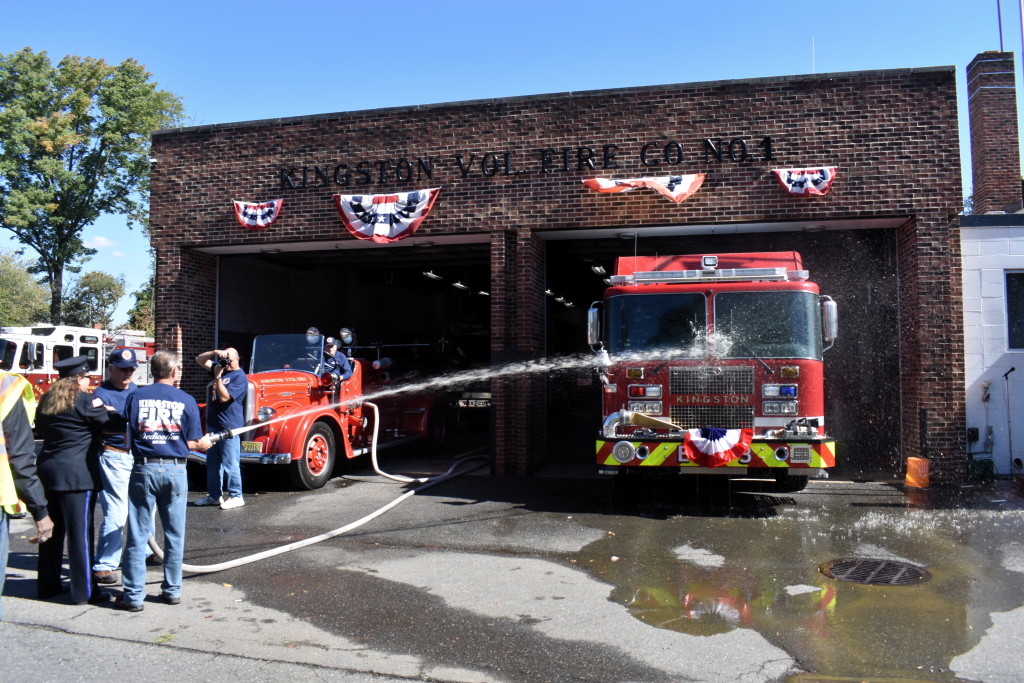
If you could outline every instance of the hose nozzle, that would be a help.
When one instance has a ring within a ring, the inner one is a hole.
[[[234,435],[231,430],[225,430],[220,432],[214,432],[206,434],[206,436],[210,441],[213,445],[214,444],[227,439],[233,438]]]

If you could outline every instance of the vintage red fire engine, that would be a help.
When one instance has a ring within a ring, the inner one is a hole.
[[[345,381],[323,368],[325,337],[314,327],[303,334],[272,334],[255,337],[248,374],[249,388],[244,410],[246,426],[241,434],[241,463],[252,465],[286,465],[295,485],[308,490],[323,487],[331,476],[339,453],[349,460],[369,452],[376,416],[378,446],[389,446],[418,439],[428,439],[435,445],[444,441],[447,431],[447,413],[444,402],[430,394],[419,391],[396,375],[397,362],[381,355],[385,348],[396,348],[385,345],[356,346],[353,332],[343,328],[338,339],[353,367],[353,375]],[[189,459],[205,464],[205,456],[194,452]],[[372,359],[353,355],[361,352],[371,352]],[[368,400],[379,408],[375,412],[365,405]]]
[[[611,285],[588,313],[588,338],[602,365],[604,422],[595,448],[600,471],[607,474],[670,468],[682,474],[717,474],[774,478],[782,490],[797,490],[835,464],[835,444],[825,431],[822,354],[838,337],[837,308],[832,298],[820,295],[795,251],[707,255],[619,257]]]
[[[92,386],[97,386],[103,381],[106,361],[111,351],[123,348],[130,348],[134,350],[139,367],[133,376],[133,381],[141,386],[152,382],[148,361],[154,351],[154,340],[138,330],[122,330],[109,331],[88,327],[35,325],[30,327],[0,327],[0,350],[2,354],[0,369],[23,375],[34,388],[37,400],[56,380],[59,373],[52,367],[55,362],[79,355],[87,355]]]

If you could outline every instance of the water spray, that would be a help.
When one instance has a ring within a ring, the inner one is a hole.
[[[182,564],[182,570],[195,574],[207,574],[231,569],[312,545],[339,536],[364,525],[389,511],[416,494],[446,481],[481,468],[490,463],[490,456],[476,456],[458,460],[443,474],[431,477],[412,478],[402,475],[389,474],[380,469],[377,459],[377,442],[379,419],[379,409],[375,404],[366,401],[365,405],[374,411],[374,426],[371,442],[371,461],[376,474],[401,483],[416,483],[421,485],[416,488],[411,489],[386,505],[353,522],[333,530],[308,538],[251,555],[212,565],[200,565]],[[262,424],[249,426],[207,434],[208,438],[215,443],[262,426]],[[157,557],[163,559],[163,550],[152,535],[149,539],[149,546]],[[465,465],[476,462],[474,466],[466,468]]]

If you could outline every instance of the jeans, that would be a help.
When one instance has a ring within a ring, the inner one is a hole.
[[[177,463],[169,462],[136,463],[133,467],[128,488],[129,509],[127,527],[127,538],[122,563],[123,601],[134,604],[142,604],[145,595],[146,573],[145,556],[155,510],[159,514],[164,534],[164,552],[162,592],[172,597],[180,597],[182,578],[182,567],[188,486],[185,464],[183,460]]]
[[[100,528],[95,559],[93,566],[93,571],[114,571],[120,563],[122,548],[122,531],[127,519],[128,511],[128,485],[134,458],[129,454],[106,449],[100,456],[100,466],[103,488],[99,495],[99,503],[103,517]]]
[[[2,595],[6,572],[9,546],[9,521],[5,509],[0,505],[0,564],[0,595]],[[0,600],[0,622],[3,618],[2,613],[2,600]]]
[[[240,468],[240,446],[241,440],[239,435],[216,443],[206,452],[207,484],[207,492],[211,498],[216,499],[221,497],[225,492],[227,497],[242,496],[242,486]],[[222,487],[226,477],[226,489]]]
[[[109,450],[104,450],[100,457],[100,466],[103,488],[98,497],[98,501],[103,517],[99,532],[93,571],[114,571],[121,562],[123,539],[123,530],[126,524],[128,513],[128,484],[134,461],[132,454]],[[152,551],[147,547],[146,556],[152,555]],[[150,535],[155,529],[155,520]]]

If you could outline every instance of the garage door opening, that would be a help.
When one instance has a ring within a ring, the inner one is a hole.
[[[547,311],[547,349],[550,354],[586,352],[586,310],[591,302],[601,298],[605,284],[599,270],[612,273],[616,256],[773,251],[797,251],[822,293],[832,296],[839,306],[840,336],[834,347],[824,355],[826,426],[837,442],[838,460],[835,476],[855,477],[864,476],[884,477],[900,470],[899,353],[895,230],[868,228],[811,232],[756,232],[730,235],[640,236],[637,241],[621,239],[614,233],[595,239],[562,239],[546,241],[547,289],[574,301],[571,309],[549,300]],[[549,462],[593,463],[595,438],[601,424],[600,389],[595,371],[591,370],[573,375],[550,377],[545,400],[559,418],[548,421],[547,440]]]
[[[483,243],[445,246],[384,246],[374,249],[332,249],[229,255],[222,255],[219,262],[218,345],[238,347],[244,365],[248,360],[253,338],[262,334],[302,332],[312,325],[326,335],[336,335],[342,326],[355,330],[358,347],[353,355],[371,360],[383,355],[394,360],[392,376],[395,383],[413,382],[489,366],[490,358],[490,291],[489,244]],[[481,403],[468,412],[457,405],[463,393],[477,390],[489,392],[489,381],[472,384],[449,384],[436,389],[450,404],[452,426],[465,425],[487,439],[490,411]]]

